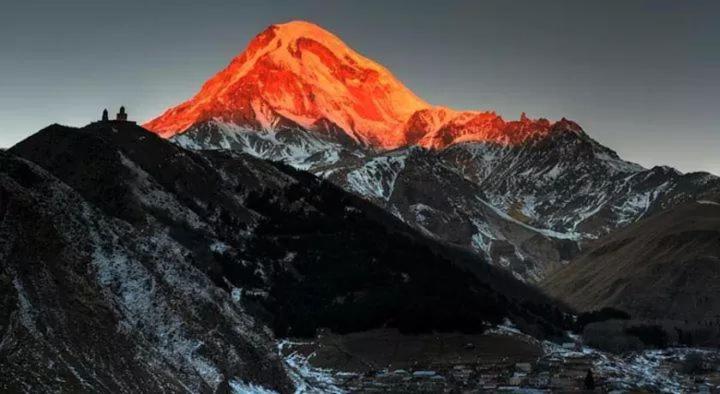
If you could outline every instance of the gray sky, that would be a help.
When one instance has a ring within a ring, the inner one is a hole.
[[[52,122],[81,126],[99,117],[104,106],[114,111],[123,103],[134,120],[145,121],[193,95],[205,81],[245,48],[250,39],[270,24],[302,19],[314,22],[337,34],[353,48],[386,66],[408,86],[427,101],[463,109],[489,109],[515,120],[523,110],[530,116],[557,119],[564,116],[579,122],[591,136],[620,153],[624,158],[646,165],[669,164],[683,171],[704,170],[720,174],[720,11],[720,1],[464,1],[207,1],[3,0],[0,10],[0,146],[9,146]]]

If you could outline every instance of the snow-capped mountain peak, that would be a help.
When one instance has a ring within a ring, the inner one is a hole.
[[[198,94],[187,102],[169,110],[145,126],[166,138],[184,131],[194,124],[215,119],[255,129],[269,130],[291,124],[312,130],[320,119],[325,119],[337,125],[355,139],[367,144],[386,147],[401,144],[400,127],[415,111],[429,106],[401,83],[384,67],[354,51],[333,34],[311,23],[295,21],[271,26],[253,39],[244,52],[237,57],[223,70],[206,82]]]
[[[321,134],[333,133],[340,130],[355,143],[382,150],[414,145],[430,148],[442,148],[461,141],[486,141],[504,144],[515,144],[535,136],[549,134],[551,123],[543,119],[531,120],[525,117],[515,122],[506,121],[492,111],[458,111],[446,107],[430,105],[407,88],[386,68],[353,50],[335,35],[312,23],[299,21],[270,26],[251,41],[245,51],[231,61],[227,67],[207,81],[194,97],[147,123],[145,127],[168,139],[211,121],[257,131],[274,131],[286,129],[301,129]]]

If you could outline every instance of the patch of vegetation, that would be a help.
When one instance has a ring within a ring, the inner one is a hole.
[[[624,322],[616,320],[607,320],[609,321],[596,322],[588,324],[584,329],[582,334],[584,341],[588,346],[601,350],[614,353],[622,353],[632,351],[638,351],[644,348],[643,342],[635,336],[630,335],[625,332]]]
[[[670,345],[675,342],[671,335],[663,326],[656,324],[647,324],[640,321],[612,319],[604,321],[591,323],[585,326],[582,334],[586,344],[592,347],[611,352],[618,353],[648,349],[659,349],[666,348]]]

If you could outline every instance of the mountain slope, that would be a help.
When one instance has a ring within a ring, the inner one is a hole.
[[[593,140],[575,123],[561,120],[555,127],[563,124],[575,133],[559,133],[550,138],[535,139],[514,147],[474,143],[458,144],[439,153],[450,166],[485,190],[487,198],[493,205],[531,225],[552,230],[582,240],[594,239],[649,215],[683,202],[696,200],[720,191],[720,178],[707,173],[695,173],[683,174],[669,167],[655,167],[648,169],[621,159],[617,153]]]
[[[555,131],[552,136],[532,139],[515,146],[474,142],[460,143],[441,150],[430,150],[414,147],[382,152],[350,151],[346,148],[337,148],[332,155],[276,157],[295,166],[305,168],[385,208],[407,223],[445,241],[472,248],[493,263],[509,270],[522,279],[533,281],[541,279],[546,271],[571,260],[586,243],[643,218],[686,201],[693,201],[720,191],[720,179],[707,173],[682,174],[666,167],[647,169],[620,159],[616,153],[593,140],[574,122],[561,121],[551,127],[564,127],[565,132]],[[237,145],[230,148],[243,150]]]
[[[172,138],[174,142],[191,149],[232,149],[268,159],[282,161],[326,178],[345,189],[375,202],[408,223],[440,239],[472,248],[493,263],[508,269],[520,278],[532,281],[541,279],[547,270],[569,261],[585,243],[660,211],[684,202],[696,200],[720,191],[720,178],[706,173],[683,174],[668,167],[645,168],[623,160],[613,151],[593,140],[574,122],[562,120],[551,125],[549,135],[538,135],[516,145],[472,141],[457,143],[441,149],[404,148],[378,152],[299,129],[259,132],[214,122]]]
[[[600,240],[571,264],[555,272],[542,282],[543,289],[581,310],[593,310],[608,306],[622,309],[639,318],[679,320],[704,325],[709,322],[714,325],[720,305],[720,288],[718,284],[720,273],[720,206],[718,197],[679,205],[639,221]]]
[[[284,392],[291,392],[292,385],[267,333],[246,310],[213,284],[193,263],[182,246],[163,229],[150,227],[142,229],[104,214],[71,188],[36,165],[7,153],[0,151],[0,302],[2,306],[0,348],[0,390],[7,392],[56,391],[91,392],[212,392],[228,390],[232,384],[253,384]]]
[[[592,139],[574,122],[562,120],[551,125],[549,135],[538,135],[518,144],[470,141],[454,144],[439,150],[410,147],[378,152],[299,129],[260,132],[213,122],[172,138],[174,142],[191,149],[227,149],[240,151],[271,160],[278,160],[312,172],[385,208],[404,221],[437,238],[471,248],[494,264],[508,269],[521,279],[533,281],[541,279],[547,270],[569,261],[586,243],[655,213],[684,202],[697,200],[720,191],[720,178],[706,173],[683,174],[668,167],[645,168],[623,160],[613,151]]]
[[[344,188],[367,198],[386,209],[402,220],[443,241],[470,248],[488,260],[508,270],[521,279],[538,280],[547,267],[570,259],[577,248],[573,239],[524,224],[499,210],[487,201],[484,190],[475,183],[465,178],[433,152],[418,148],[409,148],[369,156],[364,160],[347,161],[339,165],[324,167],[323,173],[328,179]]]

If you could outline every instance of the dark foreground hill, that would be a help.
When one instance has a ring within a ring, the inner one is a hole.
[[[26,386],[46,390],[67,386],[90,391],[211,391],[244,381],[287,392],[293,385],[271,347],[272,334],[262,327],[270,326],[276,335],[312,336],[319,327],[345,332],[392,326],[406,332],[451,331],[478,332],[507,318],[540,337],[560,334],[563,312],[536,290],[487,265],[474,254],[429,239],[377,207],[307,173],[238,154],[187,151],[129,123],[106,122],[77,129],[54,125],[41,131],[2,154],[0,170],[0,246],[3,337],[0,342],[3,387],[10,389]],[[50,365],[44,369],[31,369],[29,365]]]
[[[181,245],[161,229],[141,228],[103,213],[74,190],[36,165],[10,154],[0,152],[0,378],[0,392],[211,392],[228,388],[231,383],[253,382],[283,392],[291,391],[292,384],[274,350],[270,335],[238,304],[212,283],[194,264]]]

